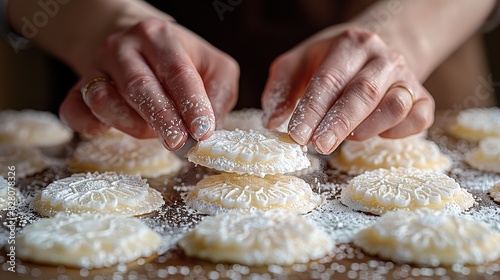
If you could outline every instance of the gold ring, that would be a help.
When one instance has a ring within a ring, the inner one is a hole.
[[[388,90],[390,90],[396,88],[400,88],[406,91],[411,95],[412,101],[414,103],[416,99],[416,98],[413,91],[404,83],[402,82],[398,82],[391,85]]]
[[[83,86],[80,90],[81,93],[84,100],[85,100],[86,94],[87,94],[90,87],[92,85],[95,83],[100,82],[105,82],[109,80],[105,77],[97,77],[92,79]]]

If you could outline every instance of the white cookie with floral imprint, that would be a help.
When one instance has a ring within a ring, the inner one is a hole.
[[[69,162],[70,168],[77,172],[99,172],[112,171],[152,178],[164,175],[170,175],[179,171],[182,166],[182,161],[173,153],[169,151],[156,139],[141,140],[133,138],[129,136],[124,135],[120,137],[98,137],[86,142],[81,142],[74,152]]]
[[[500,137],[489,137],[481,140],[479,143],[478,147],[467,153],[465,157],[465,161],[474,168],[482,171],[486,171],[500,173]]]
[[[229,210],[260,210],[267,211],[273,209],[282,209],[292,213],[302,214],[311,211],[320,205],[322,201],[321,197],[312,191],[310,185],[300,178],[278,174],[274,175],[267,175],[263,177],[243,174],[227,173],[209,176],[198,183],[187,195],[186,200],[187,205],[202,213],[214,215]]]
[[[208,260],[216,263],[223,262],[238,263],[244,265],[267,265],[271,264],[284,265],[290,265],[296,263],[306,263],[311,260],[319,259],[333,252],[335,245],[333,239],[315,224],[304,217],[274,210],[265,212],[245,212],[233,211],[206,218],[180,240],[178,244],[187,256]]]
[[[489,194],[490,196],[495,202],[500,203],[500,181],[496,183],[489,189]]]
[[[162,244],[161,236],[149,228],[140,220],[136,218],[112,215],[93,214],[75,215],[58,214],[54,217],[39,220],[25,227],[18,236],[16,240],[17,256],[21,259],[37,263],[55,265],[62,265],[71,267],[94,268],[109,267],[116,264],[130,262],[142,257],[149,257],[156,253]]]
[[[365,252],[372,255],[376,255],[384,259],[400,263],[410,263],[427,266],[452,265],[456,263],[478,265],[497,260],[500,256],[500,233],[485,223],[449,213],[434,211],[427,209],[420,209],[413,211],[398,211],[385,214],[374,224],[360,231],[354,238],[354,244],[359,247]]]
[[[456,181],[443,173],[412,168],[392,168],[390,169],[379,169],[366,172],[353,178],[346,187],[342,190],[341,197],[342,203],[352,209],[379,215],[389,211],[404,209],[409,210],[415,210],[421,208],[426,208],[434,210],[446,210],[456,212],[464,211],[469,209],[474,205],[475,201],[472,195],[464,189],[462,189]]]
[[[223,172],[232,172],[240,174],[246,174],[263,176],[269,174],[285,173],[300,170],[310,166],[310,162],[307,156],[306,147],[297,144],[285,133],[267,130],[253,131],[243,131],[238,129],[233,131],[221,130],[214,131],[213,135],[208,139],[198,142],[197,145],[190,150],[187,155],[188,160],[194,163]]]
[[[0,176],[0,210],[6,210],[6,209],[15,207],[18,204],[24,199],[24,197],[20,192],[14,185],[14,181],[7,181],[4,177]],[[15,177],[10,177],[13,178]]]
[[[15,176],[17,179],[32,175],[36,173],[40,172],[44,170],[48,167],[48,161],[38,149],[26,146],[6,145],[0,145],[0,166],[4,167],[0,173],[0,175],[4,177],[8,177],[9,169],[6,167],[11,166],[15,166]]]
[[[55,181],[42,190],[40,194],[34,199],[33,204],[35,211],[44,216],[54,216],[57,212],[78,213],[98,213],[132,215],[136,216],[158,210],[164,203],[161,193],[149,186],[145,179],[138,176],[119,174],[112,172],[100,173],[77,174]]]
[[[0,111],[0,143],[5,144],[23,145],[41,147],[47,147],[60,145],[69,142],[73,136],[73,131],[62,124],[56,116],[49,112],[30,110],[23,110],[19,111],[13,110],[7,110],[3,111]]]
[[[448,130],[449,133],[455,137],[470,141],[477,141],[489,137],[500,137],[500,108],[496,107],[489,107],[485,108],[472,108],[464,110],[457,114],[456,121]]]
[[[442,153],[439,148],[434,142],[427,140],[421,134],[400,139],[387,139],[377,136],[364,141],[345,141],[340,148],[340,152],[329,158],[329,163],[332,167],[348,173],[352,175],[358,175],[366,171],[382,168],[400,167],[426,169],[426,170],[445,171],[450,169],[452,162],[450,158]]]

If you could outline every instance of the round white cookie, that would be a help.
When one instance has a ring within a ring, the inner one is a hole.
[[[181,239],[178,244],[187,256],[200,258],[215,262],[224,262],[237,263],[245,265],[266,265],[270,264],[285,265],[290,265],[294,263],[303,263],[326,256],[333,251],[335,245],[331,238],[315,224],[301,216],[291,214],[281,211],[274,210],[265,212],[245,212],[233,211],[214,216],[207,217],[190,232]]]
[[[149,186],[145,179],[138,176],[119,174],[112,172],[100,173],[77,174],[55,181],[42,190],[40,194],[34,198],[33,204],[35,211],[44,216],[54,216],[57,212],[78,213],[98,213],[132,215],[142,215],[159,209],[164,203],[161,193]]]
[[[213,135],[209,138],[200,142],[188,152],[187,157],[189,161],[210,168],[225,172],[232,172],[240,174],[253,174],[261,176],[271,174],[292,172],[306,168],[310,166],[310,162],[307,156],[306,147],[301,146],[296,143],[285,133],[267,130],[253,131],[243,131],[238,129],[233,131],[221,130],[214,131]]]
[[[372,213],[373,214],[380,215],[386,212],[400,209],[415,210],[421,208],[426,208],[434,210],[445,210],[457,212],[467,210],[473,206],[475,201],[472,195],[464,189],[462,189],[456,181],[443,173],[412,168],[392,168],[390,169],[378,169],[366,172],[353,178],[349,183],[347,187],[342,190],[341,196],[341,200],[343,204],[355,210]]]
[[[182,166],[182,161],[173,153],[165,149],[161,143],[156,139],[140,140],[124,135],[120,137],[98,137],[86,142],[83,142],[79,144],[68,163],[71,169],[77,172],[96,172],[112,171],[152,178],[164,175],[170,175],[179,171]]]
[[[385,214],[374,224],[362,230],[355,236],[354,244],[369,254],[378,256],[384,259],[400,263],[412,263],[420,265],[451,265],[456,263],[477,265],[496,260],[500,257],[500,233],[482,222],[451,214],[427,209],[421,209],[413,211],[398,211]]]
[[[500,137],[488,137],[480,140],[478,147],[467,153],[465,157],[465,161],[474,168],[482,171],[486,171],[500,173]]]
[[[0,210],[5,210],[14,207],[21,202],[24,198],[24,197],[16,187],[14,187],[14,182],[12,181],[8,181],[2,176],[0,176]]]
[[[500,108],[494,107],[488,108],[472,108],[464,110],[457,114],[456,121],[447,131],[452,135],[460,139],[464,139],[470,141],[478,141],[487,137],[500,137]]]
[[[15,167],[14,173],[16,178],[22,178],[40,172],[44,170],[48,167],[48,163],[47,159],[43,156],[41,152],[35,148],[30,147],[26,146],[6,145],[0,145],[0,166],[4,167],[0,173],[0,175],[4,177],[8,177],[10,170],[6,167],[11,166]]]
[[[73,136],[73,131],[63,125],[56,116],[49,112],[29,110],[23,110],[19,111],[13,110],[7,110],[3,111],[0,111],[0,143],[5,144],[9,144],[24,145],[42,147],[57,146],[69,142]]]
[[[489,191],[490,197],[496,202],[500,203],[500,181],[496,183],[489,189]]]
[[[320,205],[322,200],[320,196],[312,191],[310,185],[300,178],[278,174],[261,177],[251,175],[230,173],[224,173],[222,174],[209,176],[198,183],[193,190],[189,192],[186,198],[187,205],[202,213],[214,215],[229,209],[236,210],[260,210],[267,211],[273,209],[280,209],[299,214],[306,213]]]
[[[329,158],[329,162],[332,167],[348,173],[352,175],[358,175],[366,171],[382,168],[398,167],[415,168],[439,171],[445,171],[450,169],[452,161],[449,157],[443,154],[435,143],[424,138],[421,134],[400,139],[388,139],[377,136],[364,141],[345,141],[340,148],[340,152]]]
[[[112,215],[93,214],[75,215],[58,214],[54,217],[39,220],[25,227],[18,236],[16,240],[18,258],[25,260],[45,264],[85,268],[95,268],[108,267],[120,263],[127,263],[142,257],[148,257],[156,253],[162,243],[161,236],[153,231],[137,218]]]

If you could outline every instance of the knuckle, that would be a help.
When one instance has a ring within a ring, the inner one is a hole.
[[[224,53],[223,54],[224,60],[224,65],[228,70],[229,68],[230,72],[236,74],[234,75],[239,75],[240,71],[240,67],[237,61],[232,57],[231,56]]]
[[[145,91],[146,91],[151,88],[157,83],[156,78],[150,76],[142,75],[135,75],[137,76],[132,76],[128,78],[126,83],[125,84],[126,90],[127,88],[130,92]]]
[[[326,71],[322,71],[319,75],[318,73],[315,78],[313,78],[312,84],[316,90],[325,92],[330,93],[336,94],[340,92],[346,83],[347,79],[345,74],[338,70],[334,69],[330,69]]]
[[[161,20],[157,19],[146,19],[148,20],[143,20],[139,22],[130,28],[129,32],[132,34],[137,34],[142,36],[146,35],[147,36],[154,34],[162,30],[165,30],[167,26],[166,21]]]
[[[350,83],[345,92],[351,93],[357,96],[366,106],[370,106],[377,103],[381,94],[380,86],[374,79],[370,79],[366,77],[359,77],[354,81]]]
[[[332,122],[330,123],[331,129],[339,133],[335,133],[338,135],[346,135],[348,134],[354,129],[351,116],[346,113],[342,111],[337,111],[335,114],[334,118],[332,118]]]
[[[345,40],[347,40],[354,43],[355,46],[361,47],[372,44],[378,44],[382,41],[378,34],[377,34],[373,32],[361,29],[353,28],[345,31],[341,35],[341,37]]]
[[[198,74],[196,70],[192,67],[185,63],[181,61],[173,61],[159,67],[164,69],[157,71],[160,73],[162,81],[168,81],[166,85],[172,84],[173,85],[180,83],[187,83],[193,81]]]
[[[389,112],[394,116],[399,119],[405,117],[408,113],[411,107],[411,97],[408,93],[404,93],[402,94],[397,94],[390,96],[387,97],[387,101]]]

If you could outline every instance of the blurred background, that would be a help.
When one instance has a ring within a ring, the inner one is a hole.
[[[172,15],[177,21],[202,36],[215,46],[233,56],[241,64],[240,97],[236,108],[259,107],[260,95],[265,83],[269,66],[273,59],[304,39],[325,27],[348,19],[374,1],[358,1],[356,7],[335,7],[336,16],[332,17],[323,10],[307,10],[297,1],[281,3],[283,1],[270,1],[264,5],[262,1],[243,1],[230,11],[225,12],[222,19],[214,8],[212,1],[151,1],[151,3]],[[77,80],[72,70],[33,45],[17,53],[6,41],[0,40],[0,109],[18,109],[29,108],[56,112],[66,93]],[[479,99],[465,99],[480,89],[488,91],[499,100],[500,84],[500,27],[496,26],[493,30],[486,32],[481,31],[456,50],[428,79],[425,85],[434,96],[440,109],[449,109],[440,107],[442,96],[459,94],[464,102],[454,104],[454,110],[483,105],[475,101]],[[451,76],[443,73],[451,71],[456,73]]]

